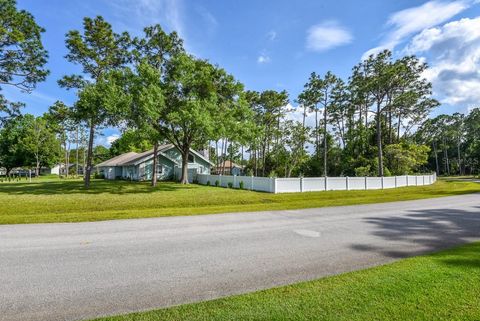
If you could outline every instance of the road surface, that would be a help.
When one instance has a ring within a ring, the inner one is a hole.
[[[480,239],[480,194],[414,201],[355,206],[281,211],[160,218],[81,223],[15,225],[0,225],[0,321],[60,320],[81,320],[101,316],[151,309],[248,292],[368,267],[381,264],[405,257],[433,251],[454,245]]]

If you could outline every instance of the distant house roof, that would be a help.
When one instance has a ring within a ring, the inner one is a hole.
[[[242,169],[245,167],[241,165],[240,165],[230,161],[231,160],[225,160],[224,162],[220,162],[220,164],[216,168],[220,169],[224,167],[226,168],[224,169],[237,168]]]
[[[154,150],[152,149],[141,153],[129,152],[115,157],[98,164],[97,167],[106,167],[123,166],[127,166],[136,165],[145,161],[153,157]],[[172,144],[166,144],[158,146],[158,154],[170,160],[177,165],[177,161],[164,153],[174,147],[176,147]],[[191,150],[192,153],[201,158],[212,165],[214,165],[209,160],[199,153],[193,150]]]

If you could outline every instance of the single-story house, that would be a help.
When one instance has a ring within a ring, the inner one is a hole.
[[[226,161],[220,163],[219,166],[214,167],[212,171],[216,174],[229,175],[234,175],[239,176],[244,175],[244,172],[245,166],[240,165],[230,161],[231,160],[224,160]]]
[[[106,179],[127,179],[139,181],[148,180],[152,179],[153,169],[153,149],[148,151],[140,153],[130,152],[112,158],[96,165],[97,173],[103,174]],[[157,176],[158,180],[179,180],[181,176],[182,166],[182,159],[180,151],[172,144],[166,144],[158,147]],[[214,165],[202,154],[192,149],[191,148],[188,160],[188,178],[191,183],[194,180],[197,173],[206,174],[210,174],[210,168]]]

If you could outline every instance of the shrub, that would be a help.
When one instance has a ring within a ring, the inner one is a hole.
[[[97,179],[105,179],[105,175],[102,173],[94,173],[94,178]]]
[[[239,189],[244,189],[244,183],[245,182],[241,181],[239,183]]]
[[[227,186],[228,184],[228,188],[233,188],[233,183],[232,182],[228,182]]]
[[[220,183],[219,180],[216,180],[215,182],[215,186],[218,187]]]
[[[212,185],[211,184],[209,180],[206,182],[207,187],[208,186]]]

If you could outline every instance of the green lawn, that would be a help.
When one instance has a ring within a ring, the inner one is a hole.
[[[163,321],[200,320],[204,321],[251,320],[427,320],[480,320],[480,242],[430,255],[401,260],[395,263],[369,269],[278,288],[271,289],[254,293],[154,311],[108,318],[96,319],[103,321]]]
[[[42,178],[31,183],[25,182],[0,182],[0,224],[58,222],[72,222],[151,217],[249,211],[291,209],[386,202],[456,195],[476,192],[480,192],[480,184],[466,181],[440,181],[431,186],[415,187],[370,191],[342,191],[278,194],[273,194],[195,185],[184,185],[168,182],[162,182],[155,188],[151,188],[147,182],[134,182],[93,180],[91,190],[83,190],[82,180],[62,180],[54,178]]]

